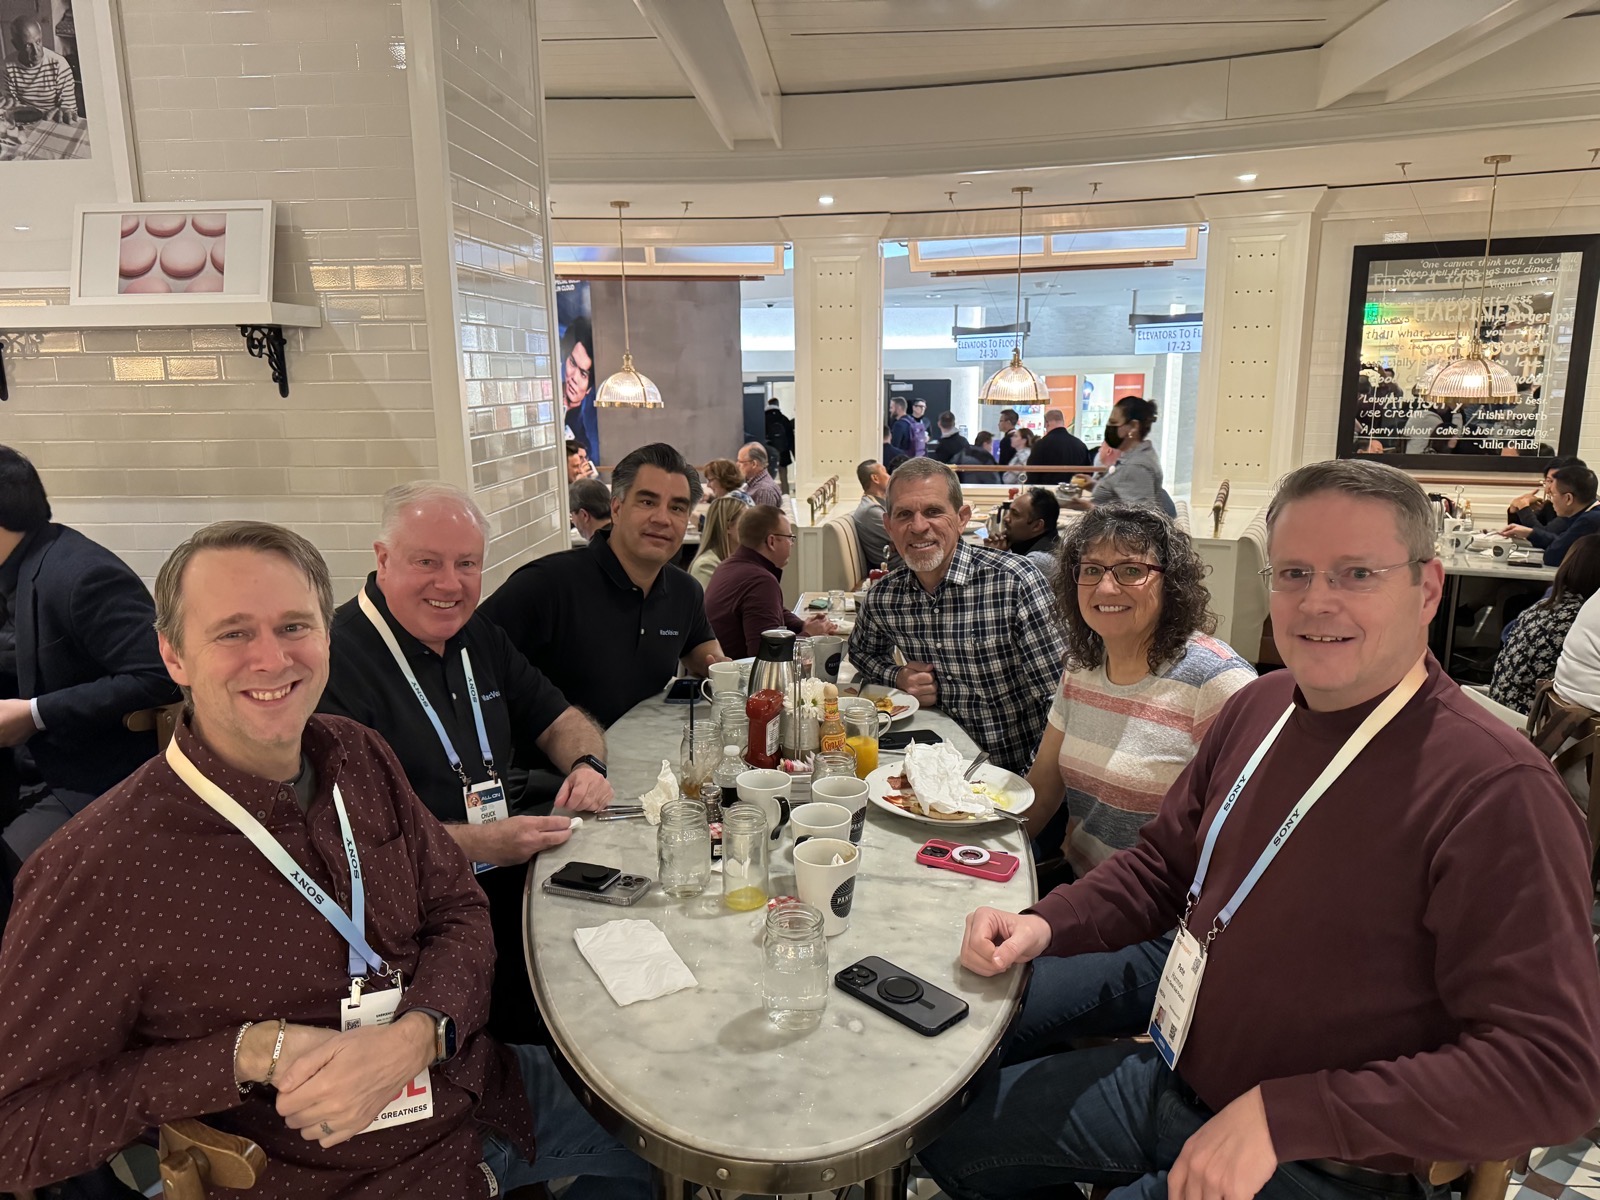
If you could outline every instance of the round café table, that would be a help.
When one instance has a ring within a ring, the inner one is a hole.
[[[578,859],[656,877],[656,828],[642,820],[586,822],[566,844],[538,855],[528,872],[523,939],[533,989],[552,1038],[554,1057],[577,1096],[600,1123],[654,1167],[659,1196],[690,1196],[693,1184],[764,1194],[822,1191],[864,1181],[868,1197],[901,1200],[910,1156],[937,1136],[970,1101],[973,1077],[993,1053],[1019,1008],[1026,974],[1019,970],[986,980],[959,967],[958,956],[965,914],[982,904],[1018,910],[1035,900],[1031,858],[1021,829],[998,821],[957,833],[869,807],[850,929],[828,941],[830,975],[868,955],[877,955],[968,1002],[969,1016],[935,1037],[924,1037],[832,986],[820,1026],[805,1032],[780,1031],[765,1018],[761,992],[763,911],[738,913],[722,907],[720,872],[702,897],[674,901],[656,889],[630,908],[546,895],[540,885],[565,863]],[[697,987],[622,1008],[613,1001],[575,946],[574,930],[628,917],[655,921],[699,982]],[[635,707],[607,731],[609,768],[619,802],[653,787],[664,757],[676,766],[687,708],[652,698]],[[931,835],[1017,853],[1025,866],[1006,884],[920,866],[914,852]],[[976,752],[971,739],[946,715],[926,708],[896,727],[934,729],[968,755]],[[772,856],[773,894],[793,894],[792,838],[785,828]]]

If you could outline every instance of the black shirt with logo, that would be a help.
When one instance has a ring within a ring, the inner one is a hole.
[[[478,611],[447,644],[442,657],[407,632],[392,615],[373,575],[369,575],[364,589],[391,630],[440,719],[472,784],[487,781],[461,657],[463,646],[469,653],[496,772],[505,780],[513,765],[525,768],[545,765],[536,741],[569,706],[562,693],[513,646],[501,628]],[[392,747],[417,795],[440,820],[459,823],[466,819],[462,787],[435,730],[377,630],[354,598],[337,608],[332,628],[330,677],[318,711],[349,717],[376,730]]]
[[[608,727],[642,700],[662,691],[679,670],[679,660],[715,636],[706,617],[702,586],[677,565],[663,566],[647,594],[632,581],[609,545],[609,531],[600,530],[587,546],[539,558],[516,570],[482,606],[481,612],[502,627],[514,645],[573,703]]]

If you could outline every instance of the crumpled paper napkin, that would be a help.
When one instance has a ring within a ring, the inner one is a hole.
[[[648,919],[624,919],[575,930],[574,937],[580,952],[598,976],[613,1000],[621,1007],[697,986],[697,980],[673,948],[660,928]]]
[[[666,802],[679,798],[679,784],[669,759],[663,759],[657,782],[653,788],[639,797],[647,823],[655,827],[660,824],[662,807]]]
[[[924,812],[962,813],[988,816],[995,806],[988,797],[977,794],[962,777],[966,764],[961,752],[948,742],[927,745],[914,742],[908,746],[904,760],[904,771]]]

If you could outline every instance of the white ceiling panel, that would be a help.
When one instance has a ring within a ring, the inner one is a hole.
[[[609,98],[688,97],[693,94],[687,78],[631,0],[538,0],[541,82],[547,98]]]
[[[1042,0],[755,0],[755,6],[783,92],[792,94],[1034,78],[1320,46],[1378,4],[1379,0],[1188,0]]]

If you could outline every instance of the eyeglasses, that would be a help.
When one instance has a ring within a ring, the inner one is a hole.
[[[1109,565],[1079,562],[1072,566],[1072,577],[1079,586],[1097,586],[1109,571],[1116,583],[1122,586],[1137,586],[1146,582],[1153,571],[1159,573],[1165,570],[1161,566],[1140,561],[1132,560]]]
[[[1299,567],[1267,568],[1259,572],[1267,581],[1270,590],[1279,593],[1295,593],[1307,591],[1316,575],[1326,575],[1330,588],[1357,593],[1369,593],[1378,589],[1390,572],[1425,562],[1427,559],[1412,559],[1401,563],[1377,568],[1359,565],[1349,566],[1333,571],[1320,571]]]
[[[798,535],[791,533],[775,533],[768,535],[771,537],[779,538],[796,541]]]

